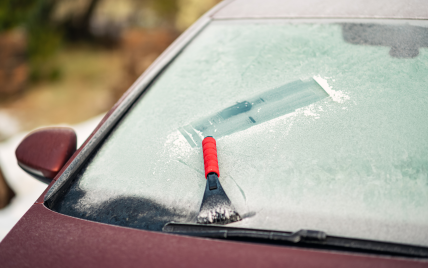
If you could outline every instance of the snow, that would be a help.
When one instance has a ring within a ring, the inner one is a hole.
[[[350,97],[346,94],[341,91],[336,91],[331,88],[333,87],[329,85],[327,79],[323,78],[319,75],[313,77],[314,80],[330,95],[333,100],[334,101],[340,103],[344,103],[345,101],[350,99]],[[334,78],[333,81],[335,81]]]

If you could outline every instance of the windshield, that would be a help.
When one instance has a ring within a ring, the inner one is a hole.
[[[428,246],[428,40],[428,23],[415,21],[350,21],[251,20],[247,21],[215,21],[209,24],[181,53],[157,79],[117,126],[80,174],[67,195],[54,209],[61,213],[96,221],[158,231],[168,221],[195,222],[206,184],[201,146],[202,137],[209,135],[216,137],[220,172],[220,182],[236,209],[245,219],[229,225],[256,228],[291,231],[302,229],[322,230],[331,235],[406,243]]]

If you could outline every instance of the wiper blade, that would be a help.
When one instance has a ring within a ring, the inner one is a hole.
[[[176,223],[172,222],[166,224],[163,228],[163,232],[193,236],[222,239],[249,240],[255,242],[261,242],[278,243],[316,248],[348,251],[396,256],[428,258],[428,248],[424,247],[394,243],[368,240],[350,238],[333,236],[329,236],[325,232],[314,230],[300,230],[296,232],[289,232],[244,228],[232,227],[216,225],[205,225],[181,223]]]
[[[326,238],[326,234],[320,231],[302,230],[293,233],[289,232],[274,231],[242,228],[229,227],[214,225],[201,225],[195,224],[175,223],[171,222],[166,224],[163,228],[164,232],[181,234],[185,235],[194,236],[214,238],[249,238],[269,240],[290,242],[293,243],[297,243],[305,239],[322,241]]]

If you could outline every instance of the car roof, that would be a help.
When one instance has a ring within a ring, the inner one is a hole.
[[[351,0],[301,0],[297,1],[293,0],[232,0],[211,16],[215,19],[234,19],[257,18],[378,18],[401,19],[428,19],[428,5],[426,0]]]

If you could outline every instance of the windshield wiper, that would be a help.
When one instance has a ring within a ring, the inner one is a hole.
[[[175,223],[171,222],[166,224],[163,228],[163,232],[193,236],[222,239],[226,239],[266,243],[283,244],[307,247],[316,248],[348,251],[396,256],[428,258],[428,248],[424,247],[394,243],[368,240],[350,238],[333,236],[328,235],[324,232],[315,230],[300,230],[296,232],[287,232],[255,229],[230,227],[215,225],[188,224],[186,223]]]
[[[173,233],[177,233],[185,235],[194,236],[214,238],[249,238],[288,242],[297,243],[305,239],[322,241],[326,239],[326,233],[319,231],[303,230],[293,233],[288,232],[274,231],[229,227],[214,225],[201,225],[195,224],[175,223],[171,222],[166,224],[163,228],[163,232]]]

